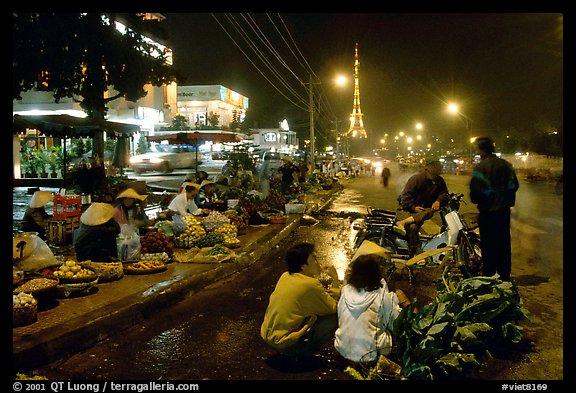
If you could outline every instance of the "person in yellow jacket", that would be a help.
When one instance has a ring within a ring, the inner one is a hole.
[[[269,302],[260,331],[262,339],[281,354],[298,358],[312,356],[333,338],[338,325],[337,307],[340,294],[340,287],[337,275],[333,266],[325,272],[333,278],[333,287],[326,290],[318,278],[323,271],[314,255],[314,245],[310,243],[300,243],[288,250],[286,257],[288,270],[281,275],[271,296]]]

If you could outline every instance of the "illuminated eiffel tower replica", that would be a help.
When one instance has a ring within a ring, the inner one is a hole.
[[[360,106],[359,74],[359,67],[358,42],[355,45],[355,53],[354,76],[355,85],[354,90],[354,96],[353,111],[350,118],[351,123],[347,135],[348,137],[357,138],[367,138],[367,134],[363,124],[363,115]]]

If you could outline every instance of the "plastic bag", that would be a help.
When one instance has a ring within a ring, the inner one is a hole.
[[[14,236],[13,239],[13,259],[15,267],[23,271],[37,271],[47,267],[58,265],[58,262],[52,251],[46,243],[38,236],[34,233],[22,233]]]
[[[132,225],[128,224],[122,224],[121,227],[121,231],[118,236],[119,244],[119,253],[118,257],[120,261],[133,260],[139,260],[140,256],[141,248],[140,237],[138,233],[136,228]]]
[[[174,223],[172,227],[173,233],[177,236],[183,233],[187,228],[187,224],[186,222],[181,215],[177,214],[176,213],[173,217],[173,221]]]

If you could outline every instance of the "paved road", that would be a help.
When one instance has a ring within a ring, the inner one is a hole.
[[[348,220],[327,215],[318,226],[299,228],[284,246],[274,250],[250,269],[229,280],[208,288],[170,309],[158,314],[156,318],[122,336],[42,371],[75,378],[97,379],[209,379],[232,380],[260,379],[339,380],[348,379],[334,353],[328,352],[323,354],[328,367],[303,370],[287,370],[276,363],[272,352],[259,340],[258,329],[262,314],[276,278],[283,270],[283,255],[288,244],[311,239],[321,245],[320,253],[341,268],[346,265],[350,232]],[[564,376],[563,341],[563,284],[561,270],[552,267],[562,262],[547,260],[550,274],[544,274],[537,265],[525,257],[527,249],[518,243],[530,231],[525,229],[513,234],[514,263],[513,280],[518,282],[519,290],[526,307],[533,313],[533,320],[522,322],[525,334],[532,346],[525,354],[512,357],[500,356],[479,374],[477,380],[513,380],[519,382],[530,380],[561,380]],[[395,196],[394,190],[382,198],[377,178],[365,177],[352,180],[328,209],[332,214],[347,211],[364,211],[367,205],[390,208]],[[465,191],[466,179],[446,176],[451,189]],[[539,229],[530,240],[534,244],[547,234],[546,229]],[[522,207],[528,203],[523,193],[519,202]],[[562,252],[562,239],[554,245]],[[536,190],[538,197],[542,197],[543,190]],[[531,187],[527,185],[524,190],[531,191]]]

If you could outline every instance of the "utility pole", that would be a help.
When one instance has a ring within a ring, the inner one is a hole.
[[[315,147],[314,124],[314,106],[313,97],[312,80],[312,76],[310,73],[309,80],[309,100],[310,122],[310,149],[311,171],[314,171],[315,167]]]
[[[337,119],[330,122],[335,124],[336,143],[336,148],[337,146],[336,152],[338,156],[339,150],[339,145],[340,145],[339,141],[340,137],[338,127],[338,123],[342,122],[341,121]]]

